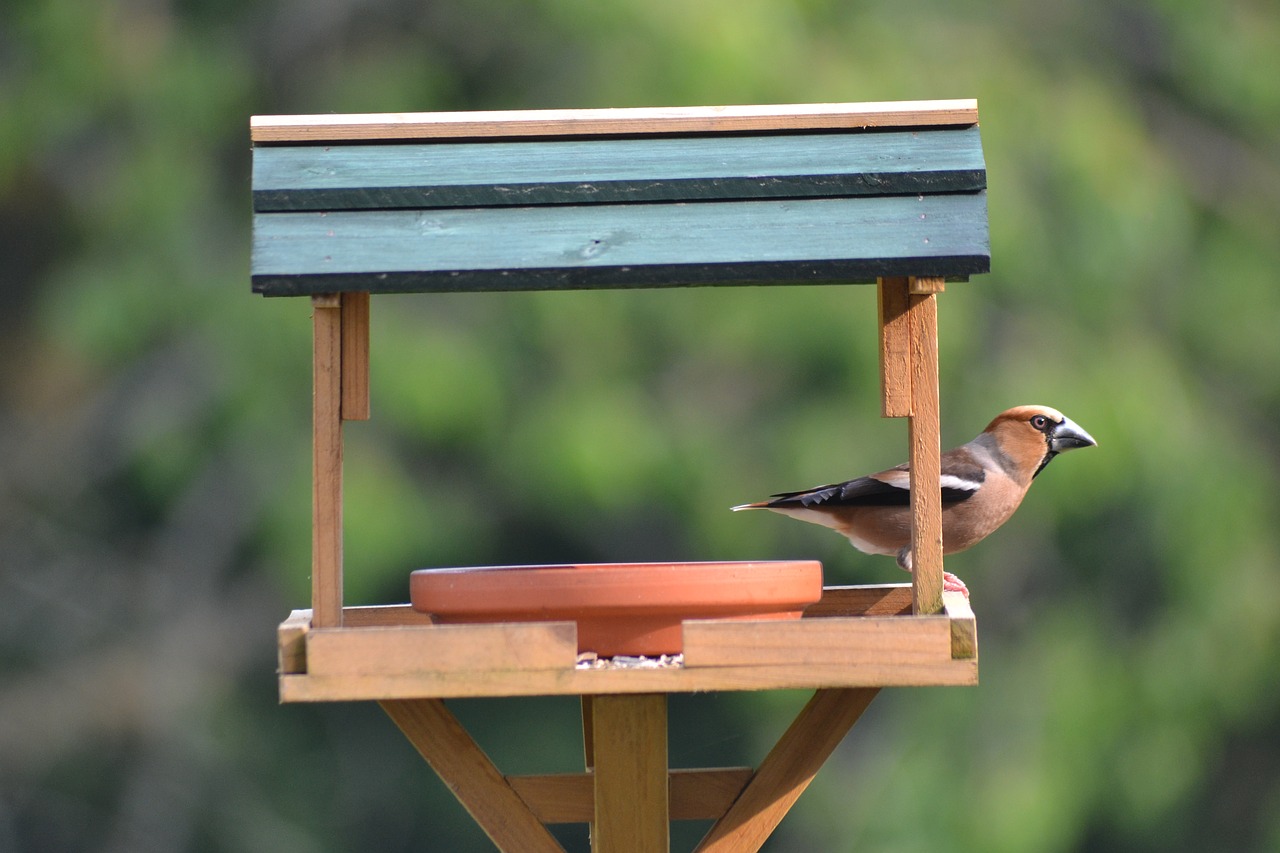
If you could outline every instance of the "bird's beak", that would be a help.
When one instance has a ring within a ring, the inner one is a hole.
[[[1096,441],[1087,432],[1072,421],[1064,416],[1063,421],[1054,428],[1049,438],[1049,444],[1052,452],[1059,453],[1075,449],[1097,445]]]

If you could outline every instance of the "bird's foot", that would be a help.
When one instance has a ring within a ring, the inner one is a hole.
[[[965,583],[953,574],[949,572],[944,571],[943,576],[943,587],[944,591],[962,592],[967,600],[969,597],[969,592]]]

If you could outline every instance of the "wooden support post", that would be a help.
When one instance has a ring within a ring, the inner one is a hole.
[[[594,766],[594,720],[592,708],[593,697],[589,695],[580,696],[582,720],[585,767],[590,771]]]
[[[912,477],[911,502],[912,518],[913,611],[918,614],[933,614],[942,611],[942,551],[940,473],[940,410],[938,386],[938,368],[936,294],[946,289],[942,278],[916,277],[878,279],[882,413],[886,417],[909,417],[909,448]]]
[[[882,416],[888,418],[906,417],[910,415],[911,392],[910,341],[908,278],[878,278],[878,293]]]
[[[812,780],[820,768],[877,694],[878,688],[819,689],[763,761],[751,781],[734,804],[713,826],[697,847],[694,853],[750,853],[758,850]]]
[[[499,849],[511,853],[563,853],[563,849],[498,771],[440,699],[388,700],[379,703]]]
[[[341,413],[343,420],[368,420],[370,416],[369,367],[369,344],[370,294],[366,292],[346,292],[341,295],[342,331]]]
[[[591,699],[592,749],[594,764],[595,817],[592,827],[592,853],[666,853],[669,849],[669,810],[667,736],[667,698],[665,694],[596,695]]]
[[[342,364],[342,322],[341,299],[337,294],[312,297],[314,338],[313,355],[313,456],[312,625],[316,627],[341,627],[343,606],[342,481],[343,448],[341,414]]]
[[[943,566],[940,467],[940,417],[936,294],[943,283],[937,279],[911,279],[909,312],[911,329],[911,416],[909,420],[911,481],[913,596],[913,611],[918,615],[939,613],[942,609]]]

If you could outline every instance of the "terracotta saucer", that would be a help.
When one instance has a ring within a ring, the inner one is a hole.
[[[766,619],[798,618],[805,607],[817,601],[822,595],[822,566],[818,561],[768,561],[756,562],[615,563],[423,569],[410,573],[410,599],[414,609],[432,614],[441,623],[577,621],[579,651],[593,651],[601,656],[677,654],[682,648],[681,620],[708,618]]]

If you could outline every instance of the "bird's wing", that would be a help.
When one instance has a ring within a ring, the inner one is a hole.
[[[841,483],[831,484],[801,491],[779,493],[772,496],[770,500],[761,503],[765,506],[791,506],[802,507],[825,506],[884,506],[907,505],[909,501],[909,491],[904,480],[901,485],[879,479],[874,475],[859,478]]]
[[[806,490],[776,494],[757,506],[774,507],[905,506],[910,503],[910,474],[908,465],[904,464],[877,473],[840,483],[826,485]],[[944,506],[959,503],[973,496],[985,480],[985,470],[968,454],[961,454],[954,451],[942,456],[941,497]]]

